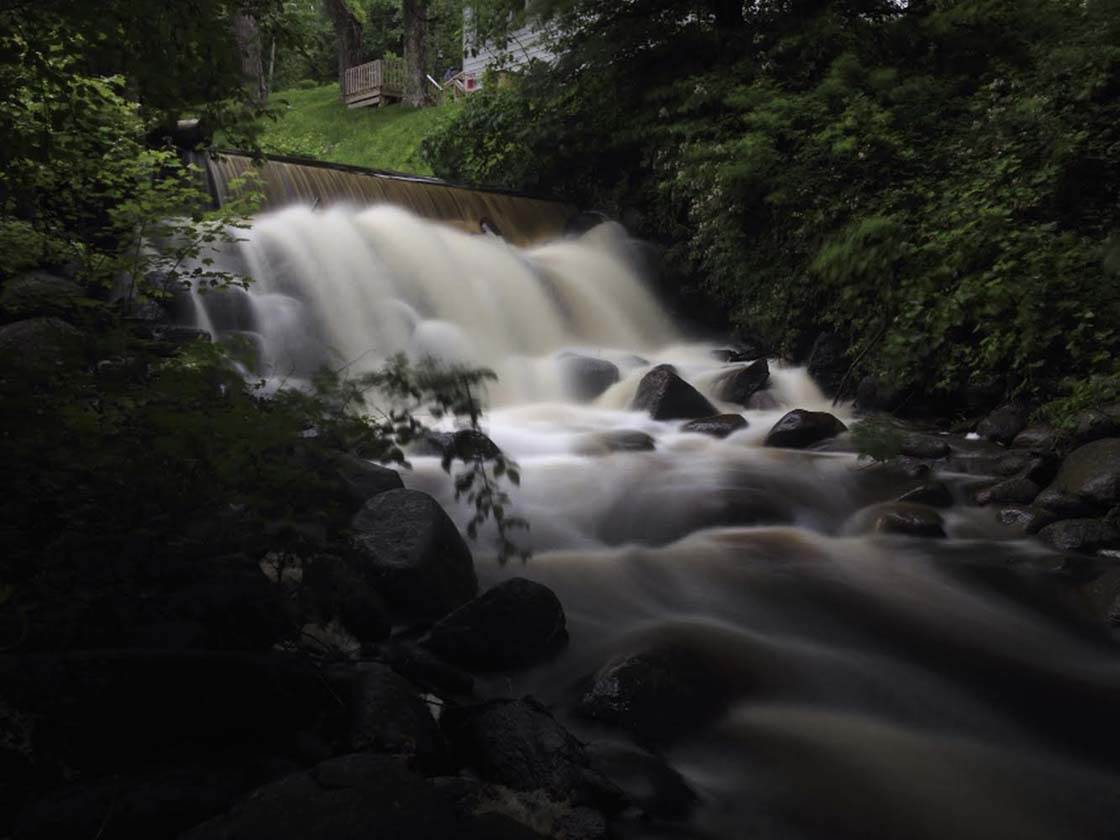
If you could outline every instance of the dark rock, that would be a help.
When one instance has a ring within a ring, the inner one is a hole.
[[[1016,435],[1012,443],[1012,449],[1024,449],[1031,452],[1045,453],[1054,452],[1059,449],[1062,443],[1062,435],[1057,430],[1047,426],[1031,426]]]
[[[779,409],[781,405],[771,392],[767,390],[758,391],[751,395],[746,404],[746,408],[751,410],[764,411]]]
[[[593,770],[582,744],[556,721],[541,705],[531,698],[519,700],[493,700],[479,705],[446,708],[439,721],[446,737],[459,759],[485,779],[519,791],[541,790],[555,800],[566,800],[576,804],[617,804],[622,793]]]
[[[435,500],[427,494],[411,490],[392,490],[376,495],[367,502],[352,521],[354,552],[362,573],[388,601],[390,607],[404,620],[421,622],[438,619],[477,595],[477,583],[471,553],[455,525]]]
[[[716,382],[715,389],[716,396],[721,400],[747,406],[753,395],[765,388],[769,382],[770,376],[769,366],[766,358],[760,358],[752,363],[729,373],[723,376]]]
[[[594,400],[620,380],[620,373],[618,367],[610,361],[577,355],[568,355],[559,361],[569,391],[575,399],[586,402]]]
[[[426,647],[452,663],[481,670],[507,670],[534,665],[552,656],[565,646],[568,640],[564,611],[555,594],[547,587],[519,576],[500,583],[437,622],[422,642]]]
[[[885,383],[876,377],[869,375],[862,378],[857,386],[855,404],[858,410],[868,412],[887,412],[896,410],[902,403],[903,395],[899,389]]]
[[[848,392],[852,383],[844,383],[845,378],[850,368],[850,363],[847,352],[848,344],[839,336],[832,333],[823,333],[817,337],[811,350],[807,368],[809,374],[826,395],[830,397],[842,396],[841,388]]]
[[[1090,516],[1097,512],[1096,506],[1072,494],[1051,485],[1042,491],[1034,500],[1035,505],[1053,512],[1058,515],[1067,518]]]
[[[247,290],[232,286],[224,289],[208,291],[200,296],[200,303],[205,309],[211,325],[217,332],[234,331],[252,332],[258,329],[251,299]]]
[[[605,817],[597,811],[586,807],[577,807],[562,812],[554,819],[551,830],[552,836],[565,840],[605,840],[608,836],[608,829]]]
[[[441,697],[447,698],[472,695],[474,680],[471,675],[449,664],[416,642],[395,640],[384,644],[379,649],[380,658],[412,683]]]
[[[633,430],[617,430],[594,433],[586,436],[576,446],[577,454],[594,455],[607,454],[613,452],[655,451],[655,442],[652,436],[644,432]]]
[[[900,496],[896,501],[928,505],[932,507],[945,508],[951,507],[954,502],[952,494],[948,487],[943,482],[929,482],[913,489]]]
[[[1035,455],[1021,470],[1021,476],[1041,486],[1046,486],[1055,478],[1061,463],[1060,459],[1053,453],[1040,453]]]
[[[725,438],[734,432],[747,427],[749,423],[739,414],[722,414],[716,416],[689,421],[681,427],[681,431],[686,432],[705,434],[719,438]]]
[[[1058,550],[1091,553],[1101,549],[1115,548],[1120,546],[1120,531],[1102,520],[1094,519],[1071,519],[1053,523],[1041,529],[1038,533],[1039,539]]]
[[[715,407],[691,385],[679,377],[670,365],[658,365],[642,378],[630,409],[636,411],[647,411],[654,420],[693,419],[711,416],[717,413]]]
[[[788,413],[777,422],[766,437],[765,445],[788,448],[802,448],[835,436],[847,430],[846,426],[837,418],[826,412],[814,412],[797,409]]]
[[[374,464],[366,460],[342,451],[333,451],[328,455],[335,474],[345,488],[352,501],[358,505],[364,504],[370,498],[380,493],[397,489],[403,489],[404,485],[398,472],[390,468]]]
[[[725,363],[739,363],[752,361],[758,357],[754,356],[747,357],[741,350],[730,348],[717,348],[710,351],[710,356],[716,360]]]
[[[982,438],[1006,445],[1010,444],[1018,434],[1025,429],[1030,412],[1026,406],[1016,403],[1008,403],[998,408],[980,421],[976,431]]]
[[[488,436],[474,429],[465,429],[452,432],[427,432],[413,445],[413,451],[419,455],[435,455],[445,458],[469,461],[478,458],[490,460],[500,455],[501,451]]]
[[[944,521],[940,514],[932,508],[919,504],[899,502],[876,506],[861,513],[860,517],[869,520],[870,529],[876,533],[922,537],[945,538]]]
[[[940,438],[917,434],[910,434],[904,437],[901,446],[901,453],[911,457],[931,460],[946,457],[950,454],[951,449],[948,443]]]
[[[1042,488],[1034,482],[1026,478],[1013,478],[1001,482],[977,494],[977,502],[981,504],[998,503],[1031,504],[1039,494]]]
[[[374,642],[388,637],[391,630],[389,611],[382,598],[362,573],[353,559],[328,555],[317,555],[303,564],[301,593],[308,619],[323,624],[336,620],[359,642]]]
[[[1071,440],[1076,447],[1104,438],[1115,437],[1120,430],[1120,426],[1115,418],[1102,411],[1096,410],[1087,410],[1077,416]]]
[[[591,680],[591,685],[578,702],[577,710],[586,717],[626,729],[642,743],[657,746],[668,744],[709,720],[721,711],[726,700],[723,688],[689,650],[663,645],[643,652],[618,656],[599,669]]]
[[[1010,505],[1002,509],[999,514],[999,518],[1002,523],[1020,528],[1025,534],[1032,535],[1048,525],[1056,521],[1056,516],[1051,512],[1035,506],[1027,505]]]
[[[375,752],[397,756],[428,772],[445,769],[448,760],[446,747],[441,732],[428,707],[415,687],[387,666],[375,663],[363,663],[359,665],[341,665],[331,668],[327,673],[328,681],[345,706],[336,717],[335,736],[341,752]]]
[[[0,328],[0,362],[22,372],[46,374],[61,368],[73,367],[81,361],[83,340],[82,334],[71,325],[57,318],[34,318],[8,324]]]
[[[546,840],[546,835],[541,834],[508,815],[491,811],[484,811],[479,813],[473,813],[465,817],[465,822],[456,840]]]
[[[648,815],[657,818],[674,820],[687,818],[699,798],[679,773],[658,756],[628,745],[595,742],[586,748],[593,767],[623,792],[629,802],[638,806]]]
[[[1059,513],[1078,513],[1096,510],[1102,512],[1120,502],[1120,438],[1107,438],[1081,446],[1068,456],[1062,464],[1055,479],[1038,500],[1038,504]]]
[[[223,816],[211,820],[182,835],[182,840],[248,840],[255,837],[271,840],[307,840],[312,837],[333,840],[370,840],[374,838],[406,838],[410,840],[449,840],[458,836],[454,812],[423,778],[409,771],[400,760],[385,756],[364,754],[339,757],[322,763],[308,771],[296,773],[259,789]]]
[[[50,317],[66,317],[74,314],[83,295],[81,288],[75,282],[41,271],[35,271],[8,279],[0,292],[0,309],[8,320],[17,320]]]

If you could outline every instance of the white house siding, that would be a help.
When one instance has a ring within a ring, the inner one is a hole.
[[[503,49],[498,49],[487,43],[480,45],[474,43],[468,16],[464,28],[464,42],[463,71],[468,74],[472,74],[481,82],[486,70],[492,66],[502,69],[516,69],[528,64],[531,60],[553,61],[556,56],[546,48],[546,31],[530,25],[511,33],[507,46]]]

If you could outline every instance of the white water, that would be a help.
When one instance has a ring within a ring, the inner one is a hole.
[[[830,410],[851,421],[847,407],[832,408],[802,369],[772,364],[771,394],[781,407],[759,412],[717,402],[712,388],[731,367],[713,360],[714,344],[685,339],[642,284],[624,230],[606,224],[579,239],[518,251],[497,238],[468,236],[383,206],[362,211],[291,209],[259,218],[239,254],[256,283],[248,295],[206,298],[198,322],[215,331],[234,329],[259,333],[266,373],[276,379],[299,379],[323,364],[371,371],[395,351],[491,367],[501,379],[490,389],[486,431],[522,467],[522,488],[513,491],[516,512],[530,520],[533,557],[526,566],[498,567],[484,542],[474,548],[484,582],[519,573],[548,583],[565,604],[572,640],[567,652],[549,665],[482,686],[497,694],[533,692],[567,715],[582,679],[613,655],[667,642],[687,648],[728,686],[733,698],[725,715],[677,741],[666,755],[702,796],[693,826],[655,835],[730,838],[1115,838],[1120,815],[1117,737],[1102,708],[1120,714],[1116,650],[1027,602],[1077,603],[1087,582],[1048,574],[1054,560],[1034,544],[1010,541],[989,512],[959,505],[946,513],[947,541],[852,535],[858,510],[893,498],[915,483],[895,474],[865,470],[850,455],[773,450],[759,445],[774,422],[789,408]],[[724,411],[742,413],[750,426],[724,440],[681,432],[682,421],[660,422],[627,408],[648,368],[666,361]],[[570,399],[558,355],[567,350],[616,363],[622,379],[590,404]],[[405,483],[435,495],[463,523],[467,518],[436,458],[415,457]],[[645,432],[657,442],[654,452],[607,452],[596,436],[620,429]],[[587,737],[618,737],[570,720]]]

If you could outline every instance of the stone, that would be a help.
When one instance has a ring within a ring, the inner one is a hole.
[[[1019,433],[1026,428],[1029,411],[1026,406],[1018,403],[1007,403],[993,411],[979,422],[976,430],[980,437],[1003,445],[1009,445]]]
[[[1042,488],[1036,483],[1026,478],[1013,478],[998,483],[991,487],[981,491],[977,495],[977,503],[985,505],[991,503],[1014,503],[1028,505],[1036,499]]]
[[[1062,435],[1054,428],[1047,426],[1030,426],[1016,435],[1011,444],[1013,449],[1022,449],[1032,452],[1054,452],[1060,448],[1062,441]]]
[[[577,401],[588,402],[594,400],[620,380],[620,373],[618,367],[610,361],[572,354],[560,358],[560,366],[569,392]]]
[[[474,677],[446,662],[416,642],[398,639],[382,644],[378,650],[379,658],[412,683],[433,694],[445,698],[468,696],[473,693]]]
[[[1073,451],[1061,465],[1053,482],[1038,500],[1038,504],[1059,513],[1103,512],[1120,502],[1120,438],[1106,438],[1086,444]]]
[[[841,337],[833,333],[823,333],[815,339],[807,365],[808,373],[825,394],[831,398],[842,396],[841,389],[849,392],[850,388],[844,381],[851,366],[847,355],[848,345]]]
[[[949,444],[945,441],[936,437],[917,434],[908,434],[903,439],[900,452],[904,455],[916,458],[932,460],[947,457],[951,451]]]
[[[530,697],[519,700],[493,700],[477,705],[445,708],[440,720],[442,730],[458,759],[486,780],[519,791],[542,791],[552,799],[580,805],[616,805],[621,799],[621,792],[593,770],[582,743],[555,720],[544,707]]]
[[[767,386],[770,378],[769,364],[765,358],[760,358],[755,361],[723,376],[718,379],[715,386],[715,393],[718,399],[740,405],[747,406],[753,396]]]
[[[860,518],[867,520],[871,531],[883,534],[938,538],[945,538],[944,521],[941,515],[931,507],[919,504],[899,502],[876,506],[859,514]]]
[[[426,703],[420,696],[418,689],[385,665],[374,663],[362,663],[358,665],[337,665],[328,670],[326,676],[334,692],[343,702],[343,707],[335,718],[334,736],[340,752],[371,752],[394,755],[427,772],[437,772],[447,767],[448,755],[442,734]]]
[[[1045,543],[1058,550],[1093,553],[1099,550],[1120,547],[1120,531],[1102,520],[1096,519],[1070,519],[1056,522],[1041,529],[1038,533],[1039,538]]]
[[[401,620],[419,622],[437,620],[476,596],[478,586],[471,553],[455,525],[436,501],[429,495],[418,491],[403,489],[383,492],[368,500],[351,522],[354,557],[361,573],[385,598],[390,607]]]
[[[464,429],[452,432],[429,431],[413,444],[413,452],[418,455],[434,455],[449,459],[468,461],[478,458],[489,460],[501,455],[501,450],[482,432],[472,429]]]
[[[403,489],[404,485],[397,471],[374,463],[342,451],[332,451],[328,455],[333,471],[351,500],[357,505],[361,505],[377,494],[391,490]]]
[[[1032,505],[1010,505],[1002,509],[999,514],[999,519],[1003,524],[1016,527],[1022,530],[1024,534],[1033,535],[1043,528],[1056,521],[1056,516],[1051,512]]]
[[[538,664],[556,654],[568,641],[564,611],[556,595],[547,586],[519,577],[515,577],[498,584],[437,622],[422,641],[424,646],[451,663],[478,670],[510,670]]]
[[[1120,432],[1120,426],[1115,418],[1102,411],[1096,410],[1086,410],[1077,416],[1072,434],[1072,441],[1075,447],[1105,438],[1114,437]]]
[[[954,500],[951,491],[943,482],[928,482],[908,491],[899,497],[897,501],[928,505],[932,507],[943,508],[952,507]]]
[[[765,441],[766,446],[789,448],[803,448],[835,436],[848,429],[838,418],[826,412],[815,412],[796,409],[783,416],[770,431]]]
[[[647,411],[654,420],[693,419],[711,416],[717,413],[715,407],[691,385],[679,377],[670,365],[658,365],[642,378],[630,407],[631,411]]]
[[[0,291],[0,309],[8,320],[18,320],[51,317],[65,317],[74,315],[83,296],[82,289],[73,281],[42,271],[35,271],[9,278]]]
[[[593,767],[622,791],[628,801],[653,818],[673,820],[685,819],[700,799],[678,772],[657,755],[627,744],[598,742],[585,748]]]
[[[590,685],[578,701],[577,710],[583,716],[628,730],[641,744],[659,747],[671,743],[694,728],[701,726],[720,712],[725,704],[724,686],[687,650],[670,645],[661,645],[637,653],[620,655],[603,665],[590,680]]]
[[[83,347],[83,335],[71,325],[57,318],[49,317],[18,321],[0,327],[0,363],[19,371],[31,374],[48,374],[54,371],[73,367],[81,362]]]
[[[616,452],[632,452],[655,451],[655,441],[653,437],[644,432],[633,430],[613,430],[589,434],[580,439],[574,447],[577,454],[588,455],[601,455]]]
[[[689,421],[680,428],[682,432],[705,434],[719,438],[724,438],[737,431],[748,427],[748,421],[739,414],[721,414],[710,417]]]
[[[225,814],[210,820],[181,836],[181,840],[247,840],[252,837],[273,840],[306,840],[310,838],[328,838],[332,840],[370,840],[374,838],[407,838],[411,840],[451,840],[459,835],[454,811],[423,778],[410,771],[401,760],[382,755],[358,754],[335,758],[261,787]]]

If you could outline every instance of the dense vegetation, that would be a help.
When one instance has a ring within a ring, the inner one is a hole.
[[[543,4],[555,27],[561,59],[555,67],[535,66],[512,83],[472,98],[461,115],[425,147],[437,174],[475,182],[552,192],[618,214],[667,247],[681,285],[701,286],[727,305],[735,326],[796,358],[804,358],[813,336],[823,330],[839,334],[850,349],[854,383],[865,373],[947,409],[971,385],[1043,401],[1059,417],[1088,402],[1119,398],[1120,312],[1120,9],[1115,0],[998,0],[896,4],[877,0],[749,5],[645,0],[624,4],[571,0]]]

